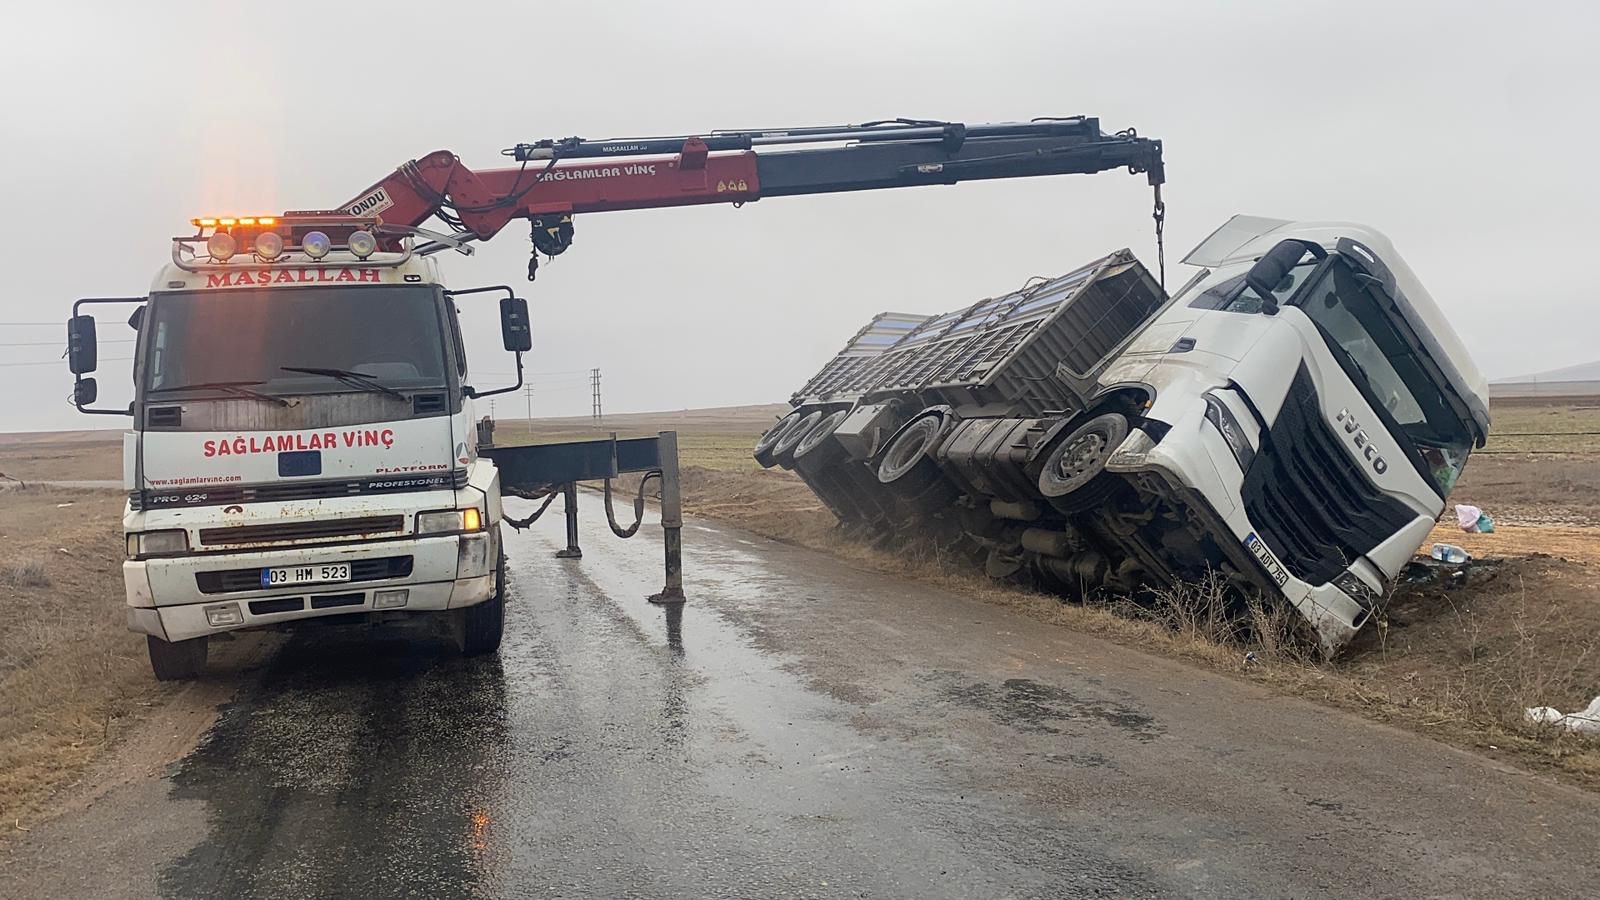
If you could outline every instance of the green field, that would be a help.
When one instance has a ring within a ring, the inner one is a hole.
[[[1553,404],[1542,401],[1499,401],[1491,406],[1491,436],[1485,452],[1501,453],[1540,452],[1562,452],[1589,454],[1600,452],[1600,433],[1582,434],[1560,434],[1575,432],[1600,432],[1600,398],[1578,398],[1569,403]]]
[[[741,431],[724,431],[685,429],[680,425],[677,429],[681,464],[728,472],[755,471],[761,469],[751,455],[754,444],[762,433],[760,429]],[[517,431],[504,425],[496,433],[496,443],[501,446],[515,446],[602,439],[608,436],[608,431],[542,431],[536,423],[533,433]],[[618,428],[618,438],[645,436],[657,433],[648,429]]]

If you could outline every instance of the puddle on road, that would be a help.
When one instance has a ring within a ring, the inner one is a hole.
[[[945,699],[990,713],[1000,723],[1024,732],[1039,734],[1059,734],[1077,727],[1071,723],[1091,722],[1107,725],[1126,732],[1141,743],[1153,741],[1165,732],[1152,717],[1127,705],[1111,701],[1085,699],[1061,688],[1022,678],[1007,679],[998,685],[970,680],[962,673],[944,672],[939,675],[947,683],[940,693]]]

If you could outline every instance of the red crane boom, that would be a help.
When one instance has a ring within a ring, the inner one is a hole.
[[[502,152],[520,162],[518,166],[474,172],[450,151],[437,151],[407,163],[334,210],[318,211],[379,218],[386,224],[417,228],[436,216],[463,240],[487,240],[514,219],[529,219],[536,252],[554,256],[570,246],[573,214],[716,203],[742,203],[770,197],[957,183],[961,181],[1096,172],[1119,168],[1145,174],[1155,190],[1158,239],[1162,213],[1160,190],[1164,175],[1160,141],[1138,136],[1133,130],[1104,134],[1097,118],[1079,117],[980,125],[904,119],[855,125],[753,130],[694,135],[593,141],[573,138],[517,145]]]

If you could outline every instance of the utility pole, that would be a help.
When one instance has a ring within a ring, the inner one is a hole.
[[[596,367],[591,370],[592,396],[592,418],[597,422],[602,421],[601,382],[600,368]]]
[[[526,426],[529,434],[532,434],[532,400],[533,388],[530,383],[525,386],[525,393],[527,405],[527,422]]]

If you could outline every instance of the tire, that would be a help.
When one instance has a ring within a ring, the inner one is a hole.
[[[787,469],[794,469],[795,461],[794,455],[797,447],[806,436],[823,418],[823,411],[815,410],[806,414],[780,436],[773,446],[772,455],[777,465]]]
[[[799,410],[795,410],[780,420],[764,433],[754,448],[753,456],[763,468],[770,468],[778,464],[774,454],[774,449],[779,440],[783,438],[785,432],[799,422],[803,415]]]
[[[796,444],[793,454],[797,466],[803,466],[815,471],[845,460],[846,450],[835,441],[829,440],[833,433],[849,415],[848,410],[839,410],[824,417]]]
[[[193,680],[203,673],[208,653],[208,637],[202,637],[176,642],[169,642],[147,634],[147,647],[153,673],[157,681],[170,681]]]
[[[1057,508],[1065,512],[1080,512],[1098,506],[1115,486],[1115,477],[1104,472],[1104,467],[1110,456],[1129,434],[1130,424],[1122,413],[1111,412],[1096,416],[1081,424],[1058,442],[1046,458],[1038,479],[1039,492]]]
[[[506,559],[502,548],[499,554],[496,572],[494,593],[489,600],[461,610],[461,651],[466,656],[486,655],[496,652],[501,644],[504,626],[505,584]]]
[[[875,472],[881,484],[892,484],[902,480],[910,473],[919,469],[919,465],[931,452],[945,433],[945,418],[937,414],[924,414],[903,427],[892,440],[881,456]]]

